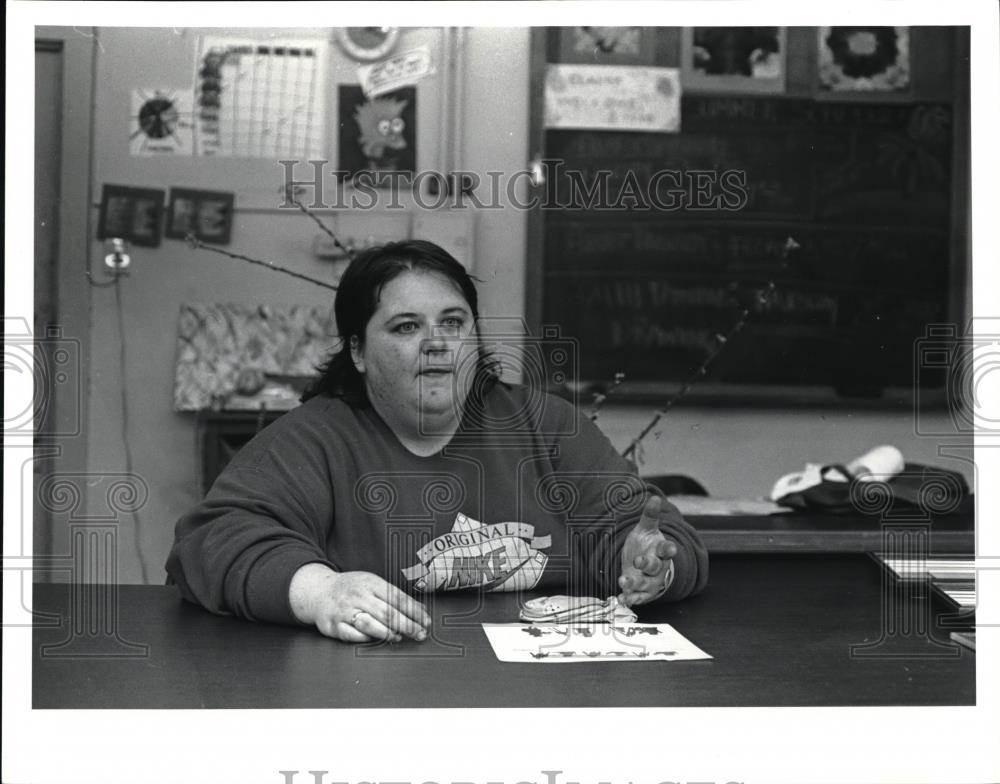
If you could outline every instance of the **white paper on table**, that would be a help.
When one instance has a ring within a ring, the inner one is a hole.
[[[600,624],[484,624],[483,628],[498,660],[506,662],[527,662],[538,663],[604,661],[674,661],[708,659],[714,658],[693,644],[668,624],[634,624],[622,625]]]

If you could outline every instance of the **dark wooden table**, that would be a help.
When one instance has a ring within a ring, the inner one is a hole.
[[[683,603],[640,608],[640,622],[667,622],[715,658],[711,661],[514,664],[497,661],[479,623],[517,621],[517,595],[456,593],[437,597],[430,603],[435,620],[434,640],[362,647],[327,640],[311,630],[250,623],[213,615],[182,601],[172,587],[126,586],[93,595],[74,593],[69,585],[35,585],[34,611],[48,614],[54,625],[34,630],[33,708],[282,708],[744,706],[975,705],[975,653],[948,643],[948,629],[969,626],[921,589],[885,591],[887,578],[873,558],[859,555],[716,555],[707,591]],[[111,615],[84,606],[96,596],[106,603]]]

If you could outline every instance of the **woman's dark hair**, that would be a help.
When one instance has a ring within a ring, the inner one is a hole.
[[[472,277],[456,259],[436,244],[422,240],[406,240],[368,248],[357,254],[342,274],[335,299],[334,310],[339,343],[325,364],[317,368],[320,375],[303,393],[301,400],[305,401],[318,395],[339,397],[352,404],[363,404],[368,402],[363,377],[355,367],[351,356],[350,341],[355,335],[363,346],[366,325],[377,309],[382,290],[394,278],[406,271],[423,271],[441,273],[458,287],[470,307],[473,319],[478,322],[478,296]],[[499,376],[494,364],[480,346],[473,389],[482,392]]]

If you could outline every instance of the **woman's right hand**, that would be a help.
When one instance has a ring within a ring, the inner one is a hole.
[[[399,641],[404,635],[419,641],[426,639],[432,619],[422,604],[375,574],[368,572],[336,572],[323,564],[311,563],[301,567],[294,573],[289,590],[289,602],[295,617],[303,623],[315,626],[324,636],[356,643],[378,640]]]

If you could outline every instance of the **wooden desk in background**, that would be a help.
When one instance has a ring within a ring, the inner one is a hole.
[[[618,663],[510,664],[497,661],[479,623],[517,621],[518,595],[459,593],[436,595],[430,604],[435,620],[435,639],[421,644],[409,641],[392,646],[358,647],[326,639],[311,630],[252,623],[215,616],[182,601],[173,587],[123,586],[119,588],[117,635],[124,641],[149,646],[144,657],[114,659],[41,655],[42,648],[69,640],[71,587],[57,584],[34,585],[34,610],[63,620],[58,626],[33,630],[33,708],[383,708],[477,707],[786,706],[975,705],[975,654],[948,641],[948,629],[968,627],[934,598],[906,594],[889,610],[918,630],[920,617],[928,620],[928,636],[895,637],[882,635],[886,577],[872,558],[861,554],[803,555],[715,555],[709,585],[704,594],[681,603],[639,608],[639,622],[667,622],[715,658],[711,661]]]
[[[685,512],[685,517],[696,527],[711,554],[734,553],[864,553],[881,551],[885,545],[884,538],[887,530],[880,515],[789,512],[775,515],[692,515]],[[975,534],[972,514],[939,515],[927,522],[927,555],[960,554],[967,555],[975,552]],[[916,531],[923,523],[899,520],[898,526]]]

